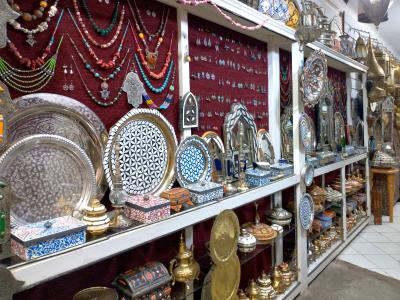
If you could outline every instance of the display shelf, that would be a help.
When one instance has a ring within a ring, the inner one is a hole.
[[[299,287],[300,289],[300,283],[298,282],[293,282],[289,288],[282,294],[277,296],[275,299],[278,300],[284,300],[282,299],[289,300],[294,299],[300,292]]]
[[[345,166],[355,163],[359,161],[367,158],[367,153],[362,153],[364,154],[355,155],[341,161],[329,164],[322,167],[316,168],[314,172],[314,177],[320,176],[325,174],[339,169]]]
[[[20,280],[25,282],[22,289],[26,289],[40,283],[89,265],[162,237],[208,219],[217,215],[225,209],[234,209],[254,201],[260,198],[268,196],[291,186],[298,184],[300,180],[300,176],[294,175],[274,182],[268,185],[261,187],[252,189],[244,193],[239,193],[221,200],[212,202],[174,215],[159,222],[138,226],[120,233],[101,238],[90,243],[39,259],[28,262],[18,263],[8,267],[16,279]]]
[[[364,222],[368,219],[369,219],[369,217],[365,217],[361,219],[352,230],[347,233],[348,238],[351,238],[354,233],[357,232],[358,228],[362,226],[363,226]]]
[[[370,217],[367,217],[364,221],[359,223],[354,230],[351,235],[347,237],[344,241],[339,241],[335,243],[332,247],[309,266],[308,271],[308,277],[307,275],[308,284],[310,283],[326,268],[351,242],[369,223]]]
[[[316,211],[314,212],[314,216],[322,212],[323,212],[328,209],[334,205],[334,203],[330,202],[327,204],[325,204],[324,208]]]

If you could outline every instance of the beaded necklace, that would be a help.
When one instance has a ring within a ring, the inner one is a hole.
[[[40,32],[43,32],[48,29],[48,24],[51,20],[51,18],[55,16],[57,13],[57,7],[59,0],[56,0],[54,4],[49,8],[48,15],[45,21],[41,22],[37,27],[33,29],[29,29],[22,27],[22,26],[18,21],[14,20],[10,20],[8,21],[10,25],[12,25],[15,30],[17,30],[21,31],[27,35],[26,43],[27,42],[32,48],[36,41],[34,38],[34,35]]]
[[[106,102],[98,100],[96,97],[88,87],[81,73],[78,68],[75,60],[73,55],[71,55],[72,60],[76,69],[83,84],[85,88],[87,93],[92,100],[93,101],[97,104],[104,107],[108,107],[118,102],[123,92],[123,85],[120,87],[116,95],[113,99],[112,101]],[[127,69],[125,73],[125,78],[129,68],[130,67],[127,67]],[[130,62],[130,60],[128,63],[129,66]]]
[[[162,92],[167,86],[171,73],[174,63],[173,59],[169,67],[167,75],[163,83],[160,88],[155,88],[147,77],[139,61],[137,54],[135,53],[134,55],[139,68],[139,70],[146,84],[152,92],[157,94]]]
[[[161,24],[160,28],[156,33],[161,30],[160,35],[157,41],[157,43],[153,51],[151,51],[147,42],[144,34],[141,29],[145,32],[153,37],[157,34],[150,34],[148,30],[145,26],[139,12],[135,0],[134,3],[136,9],[136,14],[134,12],[131,5],[128,0],[128,5],[130,9],[134,19],[136,28],[139,33],[138,35],[145,47],[145,56],[147,64],[150,70],[154,69],[157,63],[158,57],[158,50],[162,43],[163,43],[167,21],[169,16],[169,10],[168,8],[164,24]],[[136,15],[137,13],[139,18],[141,25],[140,27],[137,19]]]
[[[26,22],[36,21],[37,20],[43,18],[45,9],[48,7],[48,2],[47,0],[43,0],[39,2],[39,8],[33,10],[33,12],[22,12],[19,5],[13,0],[8,0],[9,5],[13,8],[12,9],[19,13],[22,17],[22,19]]]
[[[88,50],[89,54],[93,57],[96,62],[97,66],[103,69],[111,69],[115,67],[116,63],[117,60],[121,57],[121,53],[123,46],[124,41],[126,36],[127,31],[126,29],[119,46],[117,50],[113,56],[113,58],[107,62],[106,62],[102,59],[99,58],[91,47],[87,40],[86,40],[77,23],[70,10],[68,9],[69,14],[76,28],[80,34],[81,37],[84,45],[87,50]],[[129,22],[128,25],[130,24]]]
[[[164,35],[169,15],[169,8],[167,8],[167,12],[165,15],[165,7],[164,7],[160,24],[156,32],[155,33],[151,33],[145,25],[140,13],[140,12],[137,6],[136,1],[133,1],[135,8],[135,12],[134,12],[130,3],[130,1],[128,1],[128,5],[130,9],[132,15],[134,19],[136,28],[138,32],[142,32],[141,27],[148,37],[149,41],[150,41],[154,38],[161,35],[162,36]],[[137,20],[136,18],[137,15]],[[138,22],[139,19],[139,24]]]
[[[92,36],[87,29],[85,24],[82,18],[81,13],[79,9],[78,1],[77,0],[73,0],[73,5],[75,9],[76,16],[79,22],[83,32],[89,41],[94,45],[99,48],[103,49],[108,48],[113,45],[118,38],[119,35],[121,31],[125,15],[125,8],[124,6],[122,7],[120,19],[115,33],[110,41],[106,43],[101,43],[95,40]]]
[[[107,100],[110,94],[108,81],[114,79],[121,70],[130,51],[129,47],[124,57],[119,65],[115,68],[113,72],[112,72],[106,77],[101,76],[100,73],[96,72],[94,68],[91,65],[84,57],[82,53],[80,52],[75,43],[69,35],[68,36],[70,41],[85,67],[94,77],[102,81],[101,86],[100,84],[101,89],[100,94],[102,99]]]
[[[19,63],[24,66],[33,70],[41,66],[45,63],[45,59],[51,54],[51,50],[52,46],[54,43],[55,39],[55,35],[57,31],[58,27],[63,16],[64,10],[64,8],[61,12],[54,30],[47,46],[40,57],[30,59],[22,56],[15,44],[10,41],[12,40],[7,39],[7,43],[9,51],[17,58]]]
[[[94,20],[87,3],[85,0],[81,0],[81,3],[84,10],[89,20],[92,27],[98,35],[103,36],[103,37],[108,35],[112,30],[116,23],[118,17],[120,1],[116,1],[116,2],[109,26],[105,28],[102,28],[97,25]],[[76,0],[74,2],[74,6],[77,5]]]
[[[136,38],[136,35],[134,31],[132,26],[130,26],[137,46],[137,50],[136,51],[138,52],[141,59],[141,63],[145,68],[151,77],[155,79],[160,79],[164,77],[167,70],[168,66],[171,61],[172,52],[171,51],[172,48],[173,34],[172,35],[169,48],[162,70],[158,73],[153,72],[150,68],[145,58],[138,42]]]
[[[33,93],[38,91],[45,87],[53,77],[56,65],[58,52],[63,40],[62,36],[59,43],[55,53],[50,59],[37,69],[33,70],[25,70],[16,68],[7,63],[4,59],[0,57],[0,78],[7,84],[16,90],[25,93]]]

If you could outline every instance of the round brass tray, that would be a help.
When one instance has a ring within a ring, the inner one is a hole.
[[[237,249],[237,245],[240,228],[238,219],[235,213],[231,210],[225,210],[219,214],[215,220],[211,231],[210,242],[210,255],[213,262],[217,265],[225,263],[236,253]]]
[[[80,291],[74,295],[73,300],[92,300],[96,299],[107,300],[118,300],[118,293],[113,289],[105,287],[92,287]]]
[[[225,264],[215,266],[211,276],[211,294],[213,300],[226,300],[237,299],[237,292],[239,287],[241,275],[241,269],[240,262],[238,257],[235,252],[229,259]]]

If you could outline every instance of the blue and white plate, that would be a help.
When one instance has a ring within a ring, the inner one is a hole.
[[[211,181],[211,166],[212,158],[207,143],[200,137],[196,135],[193,135],[182,141],[177,150],[175,168],[177,180],[182,187],[186,187],[190,184],[197,183],[201,181]]]
[[[315,151],[316,145],[315,127],[314,124],[313,120],[305,113],[303,113],[300,118],[299,127],[300,125],[300,135],[302,143],[306,152],[310,152]]]
[[[314,204],[311,196],[307,193],[305,193],[302,197],[300,201],[299,208],[299,213],[300,221],[301,225],[304,230],[308,230],[311,228],[314,218]]]

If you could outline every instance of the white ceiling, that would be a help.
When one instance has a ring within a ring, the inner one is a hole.
[[[400,34],[400,1],[395,0],[392,6],[390,7],[388,15],[389,16],[389,20],[385,22],[380,24],[378,31],[382,37],[382,38],[390,47],[398,59],[400,56],[400,38],[399,40]]]

